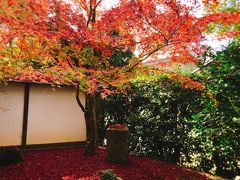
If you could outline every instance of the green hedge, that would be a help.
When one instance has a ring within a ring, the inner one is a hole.
[[[200,75],[196,77],[206,85],[206,90],[203,92],[195,90],[188,90],[183,88],[176,82],[165,77],[160,77],[152,81],[136,82],[132,83],[132,88],[128,95],[113,95],[108,97],[104,103],[104,116],[105,121],[100,128],[100,137],[104,137],[104,130],[109,124],[116,123],[124,123],[129,127],[130,133],[130,147],[131,151],[137,154],[147,156],[174,163],[190,167],[203,171],[212,173],[230,178],[240,173],[239,167],[240,157],[240,58],[239,41],[235,41],[224,50],[215,54],[211,53],[206,54],[203,58],[210,57],[214,61],[206,67],[202,67]]]
[[[145,155],[175,163],[182,163],[182,155],[185,155],[187,159],[194,148],[191,143],[193,141],[191,135],[193,127],[198,125],[198,122],[192,119],[192,115],[198,113],[199,109],[202,109],[201,96],[201,92],[192,90],[185,90],[179,85],[173,81],[166,78],[161,78],[156,81],[142,84],[133,84],[132,89],[128,96],[124,95],[114,95],[106,99],[104,108],[105,110],[105,119],[107,124],[116,123],[126,123],[130,130],[130,149],[136,153],[141,155]]]

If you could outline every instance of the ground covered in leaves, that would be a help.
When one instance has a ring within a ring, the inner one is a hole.
[[[123,179],[138,180],[181,179],[195,179],[199,180],[204,179],[211,179],[207,174],[201,174],[195,171],[190,170],[181,168],[175,165],[146,158],[134,156],[130,156],[130,163],[127,165],[121,165],[109,163],[105,161],[106,149],[98,149],[96,155],[89,157],[84,156],[84,152],[83,148],[64,148],[62,149],[40,150],[31,151],[27,151],[23,152],[25,162],[5,167],[0,167],[0,179],[71,179],[73,180],[86,177],[96,177],[99,175],[99,171],[108,169],[112,169],[117,175]]]

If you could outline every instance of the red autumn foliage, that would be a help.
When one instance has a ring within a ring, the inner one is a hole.
[[[93,0],[89,1],[83,0],[9,0],[7,1],[0,1],[0,58],[10,62],[3,64],[0,63],[0,68],[5,78],[5,74],[9,75],[16,76],[15,70],[17,69],[23,81],[37,80],[41,82],[60,83],[58,81],[80,83],[89,92],[97,90],[100,84],[102,89],[111,89],[112,86],[121,86],[134,76],[134,70],[142,71],[141,65],[143,61],[151,59],[160,62],[158,55],[165,54],[169,54],[169,61],[182,63],[197,62],[195,55],[200,53],[200,43],[204,38],[204,32],[207,28],[207,25],[212,22],[219,22],[223,24],[229,24],[239,22],[239,12],[230,13],[228,12],[220,12],[200,18],[197,17],[190,11],[194,9],[194,5],[186,5],[180,1],[170,0],[121,0],[118,6],[105,11],[99,7],[107,2],[100,0]],[[129,59],[129,65],[122,67],[115,67],[109,64],[109,60],[116,49],[123,51],[128,50],[132,52],[137,50],[139,55]],[[26,70],[32,59],[42,66],[40,70],[50,78],[35,78],[34,71],[32,71],[33,75],[25,76]],[[224,35],[229,36],[237,35],[239,31],[234,31]],[[64,81],[64,75],[59,75],[60,70],[63,74],[70,74]],[[10,51],[4,51],[10,47],[14,48]],[[104,92],[103,96],[107,95],[111,92]],[[8,70],[3,70],[7,64]],[[72,71],[77,73],[68,73]]]
[[[96,155],[91,157],[84,156],[84,150],[81,148],[66,148],[64,149],[40,150],[23,152],[25,162],[5,167],[0,167],[0,179],[4,180],[9,179],[63,179],[74,180],[78,179],[93,180],[99,179],[99,173],[101,170],[112,169],[117,175],[125,180],[139,180],[148,179],[155,180],[163,179],[167,180],[178,179],[196,179],[200,180],[211,179],[209,175],[201,173],[187,169],[182,168],[175,165],[147,158],[134,156],[130,156],[130,165],[123,165],[113,164],[105,161],[105,156],[106,154],[105,149],[98,149]]]
[[[204,90],[205,88],[206,87],[202,84],[196,81],[195,81],[188,77],[182,75],[174,74],[173,74],[169,77],[172,79],[176,81],[182,85],[180,86],[182,86],[187,89],[195,89]]]

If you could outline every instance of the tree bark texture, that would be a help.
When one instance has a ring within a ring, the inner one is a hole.
[[[86,94],[86,103],[85,107],[86,111],[84,113],[85,117],[86,129],[86,137],[85,154],[87,156],[91,156],[95,154],[95,152],[98,142],[97,130],[96,115],[96,103],[95,94],[93,93],[90,93]]]

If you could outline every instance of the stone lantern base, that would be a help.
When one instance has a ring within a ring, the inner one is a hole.
[[[117,163],[126,164],[130,161],[128,160],[129,148],[129,131],[127,127],[126,127],[122,129],[113,129],[111,128],[107,129],[107,135],[106,133],[107,141],[107,155],[106,160],[110,162]]]

